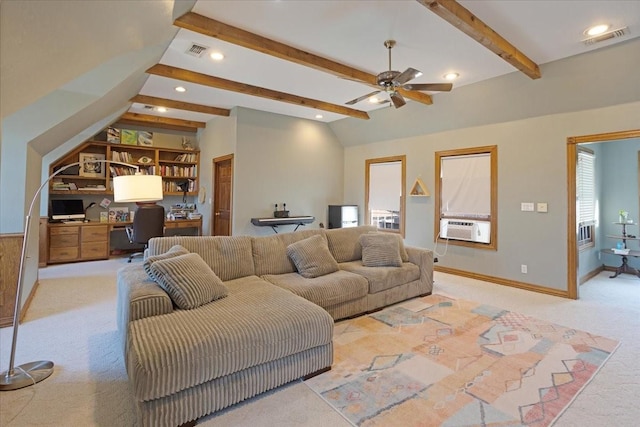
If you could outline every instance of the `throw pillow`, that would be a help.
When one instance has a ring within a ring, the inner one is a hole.
[[[328,248],[327,242],[323,236],[319,235],[315,235],[291,244],[287,246],[287,254],[293,262],[300,275],[306,278],[313,278],[325,275],[339,270],[338,264],[331,254]]]
[[[150,266],[155,262],[161,260],[172,258],[180,255],[184,255],[190,253],[187,249],[180,245],[174,245],[166,252],[162,254],[150,256],[146,257],[143,263],[143,267],[145,271],[151,279],[155,281],[156,279],[152,274]]]
[[[367,233],[361,235],[359,239],[362,249],[362,261],[364,266],[372,267],[389,266],[394,266],[398,267],[402,265],[402,258],[400,254],[400,240],[395,234],[379,233]]]
[[[227,288],[221,280],[197,253],[189,253],[162,260],[159,260],[151,264],[150,268],[159,286],[163,288],[178,307],[182,309],[192,309],[226,296],[228,292]]]

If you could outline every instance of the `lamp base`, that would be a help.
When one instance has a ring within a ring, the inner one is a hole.
[[[0,391],[7,391],[19,389],[33,385],[49,377],[53,372],[54,363],[50,361],[37,361],[23,364],[14,368],[12,372],[6,371],[0,373]]]

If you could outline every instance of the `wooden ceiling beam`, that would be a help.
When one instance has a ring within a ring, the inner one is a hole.
[[[202,122],[164,117],[127,112],[121,116],[117,121],[121,123],[134,124],[140,126],[152,126],[160,128],[179,130],[183,130],[191,132],[197,132],[197,129],[206,127],[206,123]]]
[[[228,117],[230,114],[230,110],[221,108],[202,105],[162,98],[138,94],[129,100],[132,102],[148,105],[159,106],[175,109],[184,110],[201,113],[222,116]]]
[[[174,25],[202,34],[282,59],[351,80],[356,80],[378,89],[376,75],[371,74],[337,62],[267,38],[192,12],[188,12],[175,20]],[[425,93],[400,89],[399,92],[405,97],[421,103],[429,105],[433,103],[431,95]]]
[[[135,120],[126,120],[120,119],[113,123],[112,126],[125,129],[129,126],[133,126],[145,128],[149,128],[149,123]],[[170,125],[166,124],[154,124],[154,128],[170,130],[193,133],[197,133],[197,128]]]
[[[416,0],[425,7],[445,20],[499,56],[504,60],[531,78],[536,79],[541,77],[541,73],[538,65],[467,9],[454,0]]]
[[[226,90],[269,99],[322,110],[362,119],[369,119],[367,112],[325,102],[251,85],[191,71],[163,64],[157,64],[146,70],[147,73],[160,76]]]

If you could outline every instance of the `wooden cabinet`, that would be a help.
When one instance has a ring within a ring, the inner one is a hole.
[[[50,173],[89,156],[93,156],[98,159],[122,162],[138,166],[141,173],[159,175],[163,177],[164,195],[183,195],[184,191],[179,185],[184,183],[188,195],[193,196],[197,195],[199,188],[198,168],[199,164],[199,151],[141,146],[134,146],[96,141],[87,141],[51,165]],[[54,195],[63,194],[112,194],[112,178],[119,175],[131,174],[136,170],[123,165],[112,163],[103,163],[97,171],[92,170],[88,172],[78,167],[71,167],[55,177],[50,184],[49,193]]]
[[[48,263],[54,263],[69,262],[89,260],[107,259],[109,255],[109,228],[107,224],[93,223],[81,223],[77,224],[49,224],[48,253]]]

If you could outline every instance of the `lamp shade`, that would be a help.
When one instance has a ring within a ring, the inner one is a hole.
[[[134,175],[128,175],[116,176],[113,181],[114,199],[115,202],[149,202],[163,200],[162,176],[156,175],[148,175],[136,174]]]

